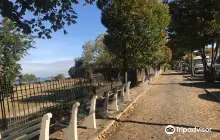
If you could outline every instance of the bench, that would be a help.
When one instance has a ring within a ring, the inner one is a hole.
[[[39,140],[49,140],[49,134],[50,118],[52,118],[52,114],[50,113],[46,113],[42,118],[38,118],[21,125],[20,125],[17,127],[1,132],[0,133],[0,140],[16,140],[14,139],[23,140],[28,140],[37,136],[40,135],[39,138]]]

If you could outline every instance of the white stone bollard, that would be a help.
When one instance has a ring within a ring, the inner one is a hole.
[[[115,110],[116,111],[118,111],[118,91],[116,90],[114,95],[114,99],[112,103],[111,108]]]
[[[142,79],[142,84],[144,84],[145,80],[145,74]]]
[[[150,81],[149,83],[149,80],[146,80],[146,85],[149,85]]]
[[[96,116],[95,118],[96,114],[95,116],[96,105],[96,101],[97,97],[95,94],[92,99],[90,109],[89,116],[86,118],[85,123],[85,124],[87,128],[96,129]]]
[[[126,85],[122,86],[121,90],[120,99],[120,103],[123,104],[124,104],[124,94],[125,86]]]
[[[103,118],[108,118],[109,113],[108,112],[109,98],[109,93],[111,92],[107,92],[105,98],[105,100],[103,108],[104,112],[103,110]]]
[[[77,120],[78,106],[80,106],[80,103],[79,102],[75,102],[77,103],[73,104],[71,118],[69,126],[64,130],[64,134],[65,140],[78,140],[77,127]]]
[[[142,79],[142,87],[144,91],[145,89],[145,85],[146,87],[145,82],[145,74],[144,77]]]
[[[50,121],[51,117],[52,119],[52,114],[50,113],[48,113],[44,115],[42,119],[41,125],[40,132],[39,140],[49,140],[49,135]]]
[[[149,83],[150,84],[153,82],[152,77],[153,76],[150,76]]]
[[[130,86],[131,82],[129,81],[126,86],[125,100],[126,101],[130,101]]]

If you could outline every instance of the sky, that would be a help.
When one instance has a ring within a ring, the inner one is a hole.
[[[38,77],[47,77],[54,76],[60,73],[64,74],[66,76],[68,75],[68,71],[70,67],[74,66],[74,58],[82,56],[82,46],[86,41],[93,40],[101,33],[105,32],[106,28],[101,24],[101,15],[99,10],[94,3],[94,5],[88,5],[84,8],[82,3],[74,6],[74,8],[78,15],[77,24],[75,24],[64,28],[68,31],[68,35],[64,35],[62,30],[52,33],[52,39],[36,39],[34,44],[35,48],[29,50],[28,55],[21,59],[19,63],[21,64],[22,68],[22,74],[29,73],[35,74]]]

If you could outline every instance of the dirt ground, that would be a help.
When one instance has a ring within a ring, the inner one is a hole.
[[[209,95],[207,95],[204,89],[205,88],[193,86],[193,82],[174,72],[169,72],[169,73],[162,75],[158,81],[148,93],[147,93],[127,112],[123,116],[110,130],[103,135],[101,139],[116,140],[148,140],[152,139],[159,140],[220,140],[220,107],[218,101],[214,98]],[[165,127],[168,125],[172,125],[175,127],[192,128],[212,128],[212,132],[190,132],[177,132],[177,128],[175,128],[174,134],[168,135],[165,131]]]

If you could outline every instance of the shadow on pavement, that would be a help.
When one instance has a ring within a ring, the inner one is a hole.
[[[204,80],[202,79],[193,79],[193,81],[196,81],[204,82]],[[183,80],[185,81],[192,81],[192,80],[186,78],[186,79]]]
[[[199,97],[198,98],[205,100],[214,102],[218,102],[219,104],[219,101],[215,98],[212,96],[208,94],[201,94],[197,96]]]
[[[161,75],[183,75],[180,73],[164,73]]]
[[[193,81],[191,80],[196,81],[200,81],[204,82],[204,77],[202,76],[197,75],[197,76],[186,75],[182,76],[186,79],[183,80],[189,81]],[[189,80],[189,78],[190,78],[190,79]]]
[[[170,123],[172,124],[161,123],[157,123],[147,122],[143,122],[131,120],[118,120],[115,118],[109,118],[110,120],[114,120],[121,123],[133,123],[146,125],[150,125],[163,126],[172,125],[176,127],[191,128],[196,128],[194,127],[201,128],[197,126],[184,125],[178,124],[174,124]],[[215,132],[220,133],[220,130],[216,129],[211,129],[212,132]]]
[[[191,86],[198,88],[206,89],[215,88],[220,88],[220,84],[218,83],[207,83],[203,81],[199,81],[199,82],[192,83],[194,82],[190,83],[180,83],[180,85],[184,86],[193,87]]]
[[[188,87],[192,87],[193,85],[193,83],[179,83],[179,85]]]
[[[157,84],[153,84],[156,85],[176,85],[180,83],[155,83]]]

